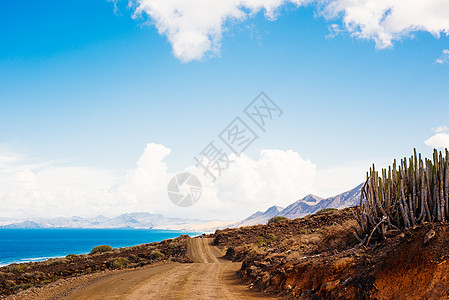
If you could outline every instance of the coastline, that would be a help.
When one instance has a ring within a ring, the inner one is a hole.
[[[144,233],[155,234],[154,238],[142,239],[131,238],[128,242],[125,238],[120,241],[111,239],[108,243],[107,238],[99,239],[98,242],[93,241],[82,249],[77,245],[76,239],[72,240],[70,245],[61,249],[54,250],[50,244],[46,245],[47,249],[36,253],[36,249],[32,248],[27,241],[21,241],[20,238],[15,239],[1,240],[3,244],[8,246],[0,250],[0,268],[15,264],[22,264],[40,262],[46,261],[52,259],[58,259],[63,258],[70,254],[79,255],[84,255],[89,253],[93,247],[103,244],[109,244],[114,248],[122,248],[135,246],[148,243],[159,242],[165,239],[170,239],[178,237],[182,235],[197,236],[203,234],[203,232],[195,232],[179,230],[157,229],[125,228],[37,228],[33,229],[0,229],[0,235],[6,231],[13,232],[21,232],[22,234],[28,232],[32,233],[34,232],[45,233],[79,232],[118,233]],[[11,253],[24,253],[16,257],[12,257]],[[21,242],[24,242],[23,246],[20,246]],[[60,241],[53,241],[56,243],[60,243]],[[24,250],[26,247],[29,251]],[[10,245],[15,243],[15,246]]]

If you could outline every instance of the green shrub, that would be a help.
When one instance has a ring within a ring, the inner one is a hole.
[[[138,256],[137,256],[133,254],[132,254],[130,255],[129,255],[128,259],[133,262],[137,262],[139,260]]]
[[[338,209],[332,208],[325,208],[321,210],[320,210],[314,214],[316,215],[320,215],[328,213],[335,211],[339,210]]]
[[[172,241],[169,246],[170,249],[174,249],[178,247],[180,245],[176,242],[174,242]]]
[[[72,260],[77,258],[77,255],[71,254],[70,254],[66,256],[66,258]]]
[[[108,245],[101,245],[96,247],[91,250],[91,254],[98,253],[102,253],[107,252],[112,250],[112,247]]]
[[[137,262],[134,266],[135,267],[141,267],[146,265],[149,263],[146,261],[141,261]]]
[[[159,251],[155,250],[153,250],[150,255],[151,258],[153,259],[157,259],[164,258],[165,256],[164,254]]]
[[[273,241],[277,240],[277,237],[273,235],[270,235],[266,238],[268,239],[266,240]]]
[[[6,271],[9,273],[19,273],[24,269],[24,265],[16,264],[12,264],[6,267]]]
[[[31,273],[27,272],[25,273],[24,274],[23,272],[22,277],[28,279],[33,278],[35,277],[35,273]]]
[[[277,217],[273,217],[266,223],[269,224],[276,224],[284,220],[287,220],[287,218],[282,216],[275,216]]]
[[[41,280],[40,285],[43,285],[41,286],[51,283],[51,280],[46,279],[42,281]]]
[[[254,248],[250,250],[248,254],[249,255],[247,256],[252,258],[257,256],[262,253],[264,253],[260,250],[262,249]]]
[[[66,258],[52,258],[54,259],[49,259],[43,262],[44,265],[48,266],[59,265],[67,263],[69,260]]]
[[[116,258],[108,262],[107,265],[110,268],[122,268],[127,266],[129,262],[129,260],[128,259],[123,257],[118,257],[120,258]]]

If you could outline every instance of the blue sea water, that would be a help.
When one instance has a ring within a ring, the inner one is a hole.
[[[89,253],[94,246],[103,245],[109,245],[117,248],[161,241],[165,239],[178,237],[182,234],[186,234],[193,235],[193,233],[182,232],[178,231],[160,230],[108,229],[0,229],[0,266],[16,263],[35,261],[39,261],[54,257],[61,257],[71,254],[80,254]]]

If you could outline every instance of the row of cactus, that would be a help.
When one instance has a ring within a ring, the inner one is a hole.
[[[403,158],[399,166],[394,160],[393,166],[378,172],[373,166],[367,174],[367,179],[361,190],[360,204],[356,209],[354,214],[360,226],[362,234],[356,230],[356,236],[362,244],[368,244],[373,240],[383,240],[387,232],[393,230],[404,230],[428,222],[449,222],[449,153],[446,149],[444,154],[434,149],[433,159],[422,159],[421,154],[417,155],[415,150],[410,159]]]

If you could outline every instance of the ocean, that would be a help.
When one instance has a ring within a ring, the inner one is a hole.
[[[177,231],[163,230],[113,229],[0,229],[0,266],[7,265],[13,263],[20,263],[34,261],[40,261],[55,257],[63,257],[69,254],[82,254],[89,253],[94,246],[103,245],[109,245],[117,248],[130,246],[153,242],[158,242],[170,238],[174,238],[184,234],[195,235],[193,233]]]

